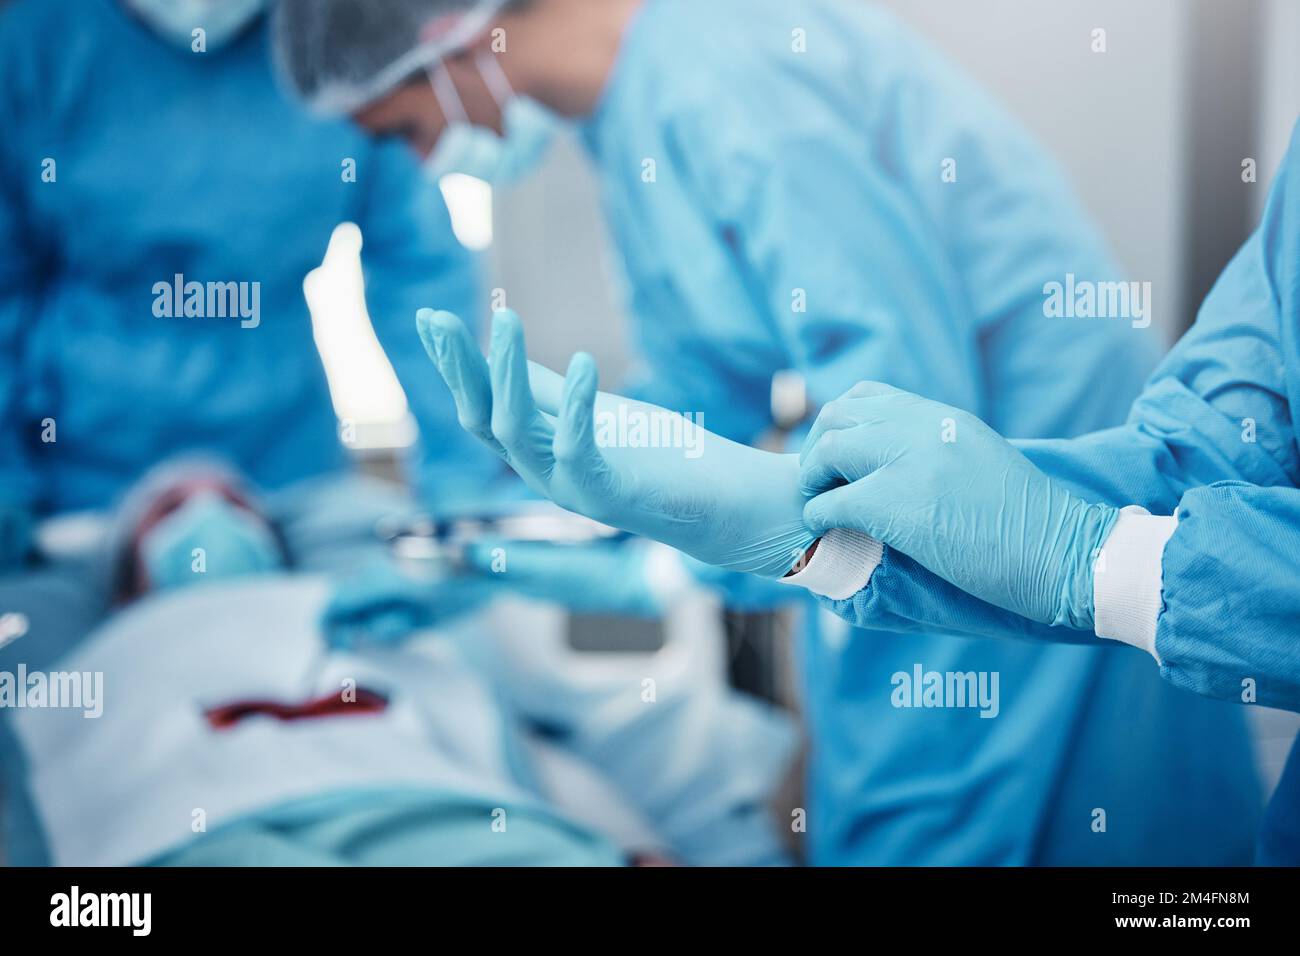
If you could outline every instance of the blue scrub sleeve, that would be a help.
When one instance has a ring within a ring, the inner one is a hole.
[[[408,477],[423,503],[435,510],[482,497],[484,487],[502,474],[497,458],[460,427],[451,393],[426,355],[416,332],[415,315],[420,308],[445,309],[465,318],[473,326],[477,314],[477,267],[470,254],[455,238],[446,205],[438,189],[427,181],[406,146],[394,141],[380,141],[369,157],[370,170],[358,168],[360,180],[369,184],[360,221],[368,307],[375,332],[396,373],[419,428],[419,440],[407,458]]]
[[[1156,646],[1163,676],[1176,686],[1211,696],[1300,712],[1300,586],[1300,489],[1254,486],[1238,482],[1226,482],[1190,491],[1179,504],[1179,526],[1165,547],[1162,564],[1164,608],[1157,621]]]
[[[1270,802],[1261,827],[1257,852],[1256,864],[1262,866],[1281,866],[1300,867],[1300,737],[1297,737],[1278,785]]]

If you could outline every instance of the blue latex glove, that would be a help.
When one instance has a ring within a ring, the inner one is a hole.
[[[16,570],[22,566],[31,550],[34,528],[34,521],[31,510],[24,504],[0,500],[0,573]]]
[[[901,551],[944,579],[983,600],[1038,622],[1087,630],[1093,629],[1093,562],[1117,518],[1118,508],[1084,502],[1048,477],[1002,437],[971,414],[879,383],[863,382],[823,408],[806,441],[801,458],[804,491],[815,496],[805,508],[805,518],[814,531],[844,528],[859,530]]]
[[[572,611],[583,613],[628,615],[652,617],[662,614],[663,609],[648,576],[646,543],[633,541],[590,544],[552,544],[544,542],[482,541],[467,549],[464,561],[474,571],[494,578],[511,591],[535,599],[555,602]]]
[[[377,645],[401,643],[417,631],[437,626],[483,606],[497,590],[491,581],[477,578],[445,577],[422,580],[403,573],[390,560],[382,559],[365,566],[360,573],[340,580],[322,615],[320,625],[326,644],[333,650],[347,650],[365,644]]]
[[[491,351],[487,363],[465,325],[450,313],[422,310],[416,317],[424,345],[455,396],[461,424],[504,457],[531,488],[569,510],[667,544],[711,565],[773,577],[785,575],[816,538],[804,525],[797,456],[768,453],[731,442],[692,424],[688,430],[690,447],[636,447],[597,439],[622,421],[662,422],[673,412],[596,391],[595,360],[583,353],[574,356],[565,379],[527,360],[521,323],[512,311],[499,312],[493,317]]]

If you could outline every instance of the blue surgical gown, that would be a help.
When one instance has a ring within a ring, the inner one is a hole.
[[[1300,866],[1300,737],[1292,745],[1291,753],[1281,778],[1270,802],[1261,830],[1260,843],[1256,859],[1257,864],[1267,866]]]
[[[262,22],[225,48],[197,54],[160,39],[117,0],[15,0],[0,6],[0,345],[0,498],[17,498],[49,511],[104,507],[150,464],[196,447],[220,454],[269,489],[337,469],[345,460],[301,285],[307,272],[319,265],[335,225],[350,220],[362,227],[370,318],[402,383],[422,434],[410,477],[434,500],[458,487],[470,488],[496,465],[457,427],[451,397],[419,347],[412,316],[420,306],[436,306],[471,315],[475,288],[472,261],[455,240],[439,191],[424,184],[413,156],[397,142],[374,143],[344,121],[323,122],[306,115],[277,89]],[[189,282],[260,282],[260,325],[242,329],[238,318],[155,317],[155,283],[172,283],[179,273]],[[355,182],[343,175],[355,163]]]
[[[1055,166],[1019,125],[961,74],[887,15],[865,4],[819,0],[647,0],[630,26],[596,113],[582,132],[598,172],[607,219],[624,267],[637,342],[648,369],[642,395],[678,411],[702,412],[709,429],[749,442],[770,426],[769,382],[778,370],[797,369],[817,405],[864,379],[880,379],[977,412],[1009,434],[1024,437],[1075,434],[1118,422],[1157,356],[1158,338],[1142,319],[1048,319],[1044,313],[1044,283],[1122,278]],[[1217,863],[1248,860],[1257,800],[1242,717],[1217,703],[1174,693],[1129,649],[1036,646],[929,634],[832,633],[812,626],[803,659],[812,751],[807,811],[811,860],[823,864]],[[1000,674],[1002,714],[985,720],[972,710],[893,708],[891,676],[920,662],[927,670]],[[1106,810],[1106,829],[1094,828],[1095,810]]]

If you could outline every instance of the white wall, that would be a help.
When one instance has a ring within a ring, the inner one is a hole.
[[[1185,169],[1182,154],[1186,130],[1182,107],[1186,92],[1184,56],[1188,41],[1188,3],[1177,0],[1053,0],[884,0],[884,4],[917,28],[1001,99],[1062,163],[1089,210],[1100,223],[1122,265],[1134,280],[1152,281],[1157,320],[1166,330],[1177,326],[1182,311],[1180,246],[1173,239],[1181,231]],[[1093,28],[1106,29],[1106,53],[1091,51]]]
[[[596,358],[604,386],[617,382],[623,375],[629,358],[626,323],[612,279],[617,273],[599,209],[594,177],[578,142],[566,138],[557,142],[541,172],[497,201],[494,228],[496,239],[490,258],[492,284],[505,290],[507,304],[523,317],[530,356],[562,372],[574,351],[587,350]]]

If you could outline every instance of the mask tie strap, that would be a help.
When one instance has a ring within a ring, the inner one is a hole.
[[[445,64],[440,62],[436,69],[428,72],[431,88],[448,125],[456,123],[468,124],[468,117],[461,98]]]
[[[476,65],[490,93],[501,108],[517,95],[495,54],[480,51],[475,58]]]

